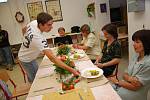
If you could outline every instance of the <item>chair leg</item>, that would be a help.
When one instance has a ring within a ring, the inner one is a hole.
[[[24,80],[26,84],[26,77],[24,75]]]
[[[18,100],[17,96],[16,99],[17,100]]]

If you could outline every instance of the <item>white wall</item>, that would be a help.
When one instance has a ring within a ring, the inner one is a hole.
[[[150,5],[150,0],[145,0],[145,11],[139,12],[128,12],[128,27],[129,41],[129,59],[131,59],[132,55],[133,57],[134,51],[132,44],[132,36],[134,32],[143,28],[143,24],[144,24],[146,29],[150,29],[150,11],[149,13]]]
[[[95,0],[96,6],[95,4],[96,8],[95,6],[96,11],[96,15],[95,24],[95,30],[96,32],[100,32],[102,27],[106,24],[110,23],[110,15],[109,4],[109,0]],[[100,8],[100,4],[104,4],[102,3],[106,3],[107,8],[107,12],[105,13],[101,13]]]
[[[106,2],[109,8],[109,5],[108,0],[60,0],[62,12],[63,17],[63,21],[55,22],[54,22],[52,31],[48,33],[44,33],[44,34],[48,39],[50,36],[50,34],[56,34],[57,32],[58,27],[63,26],[66,30],[66,32],[70,32],[71,27],[76,25],[80,26],[84,24],[90,24],[92,31],[94,31],[99,32],[102,26],[110,22],[109,11],[109,9],[106,10],[108,10],[107,13],[102,13],[101,14],[99,5],[100,3],[104,3]],[[9,0],[7,1],[9,2],[0,4],[0,24],[1,24],[3,29],[7,30],[9,33],[9,39],[11,44],[17,44],[22,42],[22,34],[21,30],[23,26],[30,22],[27,8],[26,3],[31,2],[42,1],[43,5],[44,11],[46,11],[45,6],[45,0]],[[96,3],[96,18],[90,18],[88,17],[86,9],[88,4],[89,4],[95,1]],[[21,23],[21,24],[16,21],[14,16],[17,11],[23,12],[25,19],[24,23]]]
[[[71,27],[74,26],[82,26],[84,24],[90,24],[88,23],[93,22],[94,19],[92,19],[88,17],[86,9],[87,5],[91,3],[91,0],[60,0],[61,4],[62,13],[63,19],[63,21],[56,22],[53,24],[53,28],[51,32],[49,33],[54,34],[58,33],[57,32],[57,29],[62,26],[66,29],[66,32],[70,32],[71,31]],[[48,37],[49,37],[48,33],[45,33],[45,36]]]
[[[22,26],[24,26],[28,21],[26,11],[24,4],[24,0],[8,0],[8,2],[6,3],[0,3],[0,24],[2,25],[2,29],[7,30],[9,34],[9,38],[10,44],[16,44],[21,43],[22,39],[22,31],[21,33]],[[20,23],[17,22],[15,18],[15,14],[18,10],[19,11],[23,13],[25,18],[25,22],[20,24]]]

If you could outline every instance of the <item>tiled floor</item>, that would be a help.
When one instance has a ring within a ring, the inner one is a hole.
[[[8,71],[8,72],[10,76],[15,82],[16,84],[20,84],[24,82],[23,77],[23,76],[20,69],[18,65],[15,65],[14,70],[12,71]],[[119,72],[118,75],[120,79],[122,75],[124,70],[128,65],[128,53],[126,52],[127,53],[123,53],[123,56],[120,64],[119,65]],[[22,96],[22,97],[17,98],[20,100],[25,100],[26,98],[26,96]],[[42,57],[37,60],[39,64],[41,62],[42,58]],[[12,84],[10,88],[12,91]],[[1,67],[0,69],[2,69]]]

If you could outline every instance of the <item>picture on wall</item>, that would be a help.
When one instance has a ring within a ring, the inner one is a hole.
[[[42,1],[38,1],[38,2],[27,3],[27,7],[29,15],[30,21],[35,20],[37,16],[37,14],[38,14],[44,11],[43,8]]]
[[[101,13],[103,13],[107,12],[107,8],[106,3],[102,3],[104,4],[100,4],[100,9]]]
[[[46,8],[47,12],[48,13],[53,17],[53,21],[62,21],[63,20],[62,13],[61,9],[60,0],[47,0],[49,1],[45,1]]]

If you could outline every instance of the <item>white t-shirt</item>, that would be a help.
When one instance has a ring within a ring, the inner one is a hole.
[[[83,41],[82,39],[81,44],[83,44],[85,46],[91,47],[86,50],[86,54],[88,55],[90,59],[95,60],[97,56],[99,56],[101,51],[99,42],[97,37],[95,37],[97,36],[92,33],[89,33],[87,37],[83,37]]]
[[[37,20],[35,20],[31,22],[27,25],[27,31],[24,35],[24,39],[20,49],[19,52],[18,56],[20,61],[25,62],[29,62],[36,59],[40,53],[41,52],[46,49],[49,49],[48,44],[46,39],[42,34],[42,33],[39,29],[37,25]]]

